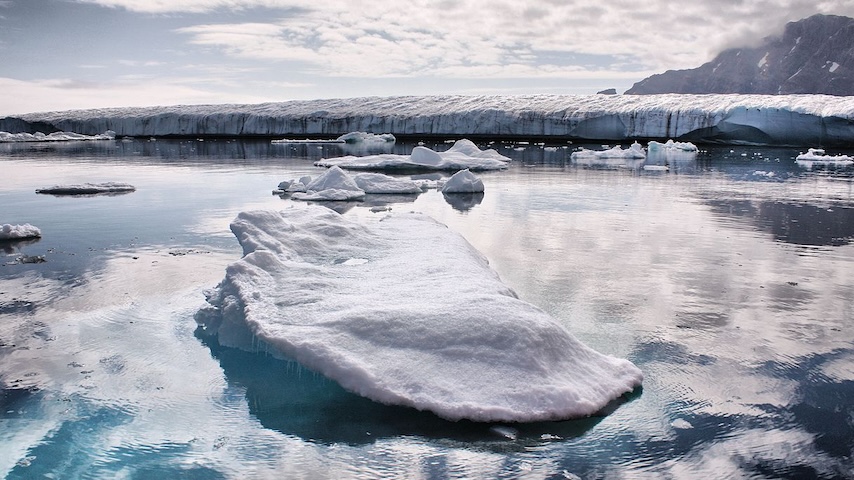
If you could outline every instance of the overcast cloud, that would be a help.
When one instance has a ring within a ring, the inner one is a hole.
[[[441,1],[275,0],[0,0],[0,87],[3,93],[0,115],[58,109],[191,103],[248,103],[297,99],[409,94],[554,93],[587,94],[612,87],[621,92],[648,75],[669,69],[698,67],[726,47],[753,45],[766,36],[781,32],[785,23],[819,13],[854,16],[854,0],[812,1],[801,0],[633,1],[620,0],[607,2],[544,0],[511,1],[455,0]]]

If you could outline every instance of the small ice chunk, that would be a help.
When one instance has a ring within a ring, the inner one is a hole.
[[[366,193],[358,186],[354,180],[341,169],[337,167],[332,167],[306,185],[306,192],[295,192],[291,197],[296,200],[313,201],[345,201],[362,199]]]
[[[377,134],[362,132],[352,132],[339,136],[336,141],[350,144],[369,143],[393,143],[397,140],[394,135],[390,133],[381,134]]]
[[[3,224],[0,228],[0,241],[18,240],[38,238],[42,237],[40,229],[28,223],[26,224]]]
[[[854,157],[843,155],[838,155],[832,156],[826,154],[824,149],[814,148],[809,148],[807,153],[801,154],[796,157],[796,163],[800,166],[808,168],[815,166],[823,166],[846,167],[854,165]]]
[[[477,193],[484,192],[484,185],[481,179],[471,172],[470,170],[466,169],[456,173],[447,180],[442,188],[442,193]]]
[[[501,437],[511,440],[516,440],[518,436],[518,430],[508,426],[500,425],[495,425],[490,428],[490,432],[491,432]]]
[[[409,179],[397,178],[378,173],[360,173],[352,176],[357,186],[368,194],[412,194],[421,193],[422,189],[419,184]]]
[[[681,418],[679,418],[672,421],[671,424],[672,427],[678,429],[690,429],[694,428],[692,424],[686,420]]]
[[[648,150],[650,153],[662,150],[667,151],[674,151],[697,152],[699,147],[690,142],[676,142],[671,139],[664,143],[662,143],[655,141],[650,141],[648,144]]]

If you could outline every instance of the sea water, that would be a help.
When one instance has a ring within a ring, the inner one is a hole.
[[[381,215],[381,210],[425,212],[467,237],[522,299],[543,308],[586,344],[606,354],[628,358],[645,372],[644,387],[613,409],[588,419],[511,425],[444,421],[428,413],[375,404],[292,362],[223,347],[197,334],[193,314],[204,304],[204,291],[222,280],[226,266],[242,254],[227,225],[242,209],[285,208],[293,199],[270,194],[280,181],[323,172],[312,163],[322,158],[354,153],[349,146],[273,144],[261,141],[136,140],[0,146],[0,223],[31,223],[43,231],[40,241],[2,244],[0,273],[0,472],[8,478],[737,478],[854,477],[854,254],[854,171],[843,169],[804,170],[794,163],[798,148],[703,147],[697,156],[673,158],[652,169],[635,162],[575,163],[569,158],[576,145],[487,144],[514,160],[506,171],[480,173],[486,191],[482,196],[450,197],[434,190],[415,196],[369,196],[365,201],[328,205],[350,217]],[[108,181],[132,183],[136,192],[111,196],[59,197],[35,194],[35,189],[60,184]],[[406,154],[415,145],[401,142],[385,150]]]

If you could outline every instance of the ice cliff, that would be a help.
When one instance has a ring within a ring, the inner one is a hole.
[[[0,119],[0,131],[17,132],[54,130],[93,135],[110,130],[121,136],[259,136],[263,137],[302,136],[334,138],[348,132],[381,132],[401,136],[468,136],[547,138],[622,141],[643,139],[692,141],[698,143],[736,143],[766,145],[822,146],[850,144],[854,139],[854,98],[817,95],[664,95],[592,95],[464,96],[376,97],[283,102],[248,105],[211,105],[100,109],[28,114]]]

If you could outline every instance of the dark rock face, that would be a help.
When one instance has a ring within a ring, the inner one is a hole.
[[[783,34],[780,38],[767,38],[762,46],[755,48],[730,49],[719,54],[714,60],[694,69],[684,70],[670,70],[662,74],[655,75],[634,84],[625,94],[693,93],[697,94],[716,93],[767,94],[824,94],[844,96],[854,95],[854,19],[841,16],[815,15],[787,25]]]

